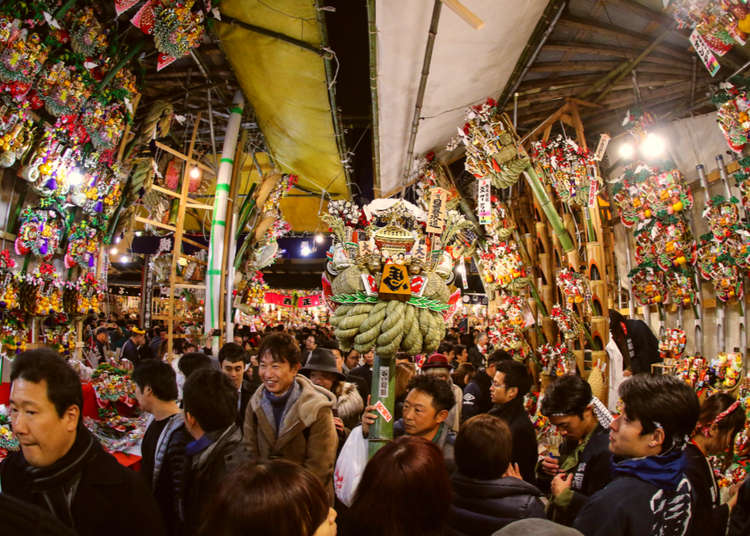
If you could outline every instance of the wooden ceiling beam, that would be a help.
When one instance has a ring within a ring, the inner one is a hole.
[[[583,72],[606,72],[618,66],[622,62],[614,61],[573,61],[563,62],[553,61],[551,62],[536,62],[530,66],[529,72],[549,72],[553,73],[562,72],[566,73]]]
[[[628,9],[633,13],[646,19],[657,23],[667,28],[674,24],[674,19],[663,12],[655,10],[640,3],[633,0],[607,0],[610,2],[618,4]]]
[[[565,87],[570,87],[578,85],[585,85],[599,78],[598,75],[585,74],[587,75],[576,75],[556,77],[549,77],[527,81],[520,84],[517,90],[521,95],[531,91],[542,89],[553,89]]]
[[[558,21],[558,25],[566,26],[573,29],[586,31],[616,40],[625,40],[632,43],[646,47],[650,45],[655,37],[596,20],[567,14]],[[655,49],[665,54],[680,60],[684,60],[689,55],[687,47],[683,49],[668,44],[662,43]]]
[[[543,51],[569,52],[575,54],[581,54],[629,59],[634,59],[642,52],[638,49],[604,45],[596,43],[578,42],[552,42],[544,44]],[[688,68],[691,66],[688,54],[686,54],[683,62],[676,62],[674,57],[656,53],[651,53],[642,61],[645,62],[663,64],[673,66],[678,65],[682,65]]]

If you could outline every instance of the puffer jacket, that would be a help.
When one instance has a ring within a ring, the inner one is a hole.
[[[336,401],[335,395],[326,389],[315,385],[307,378],[298,374],[295,379],[296,382],[285,409],[277,432],[270,401],[264,396],[265,386],[259,387],[252,397],[248,406],[244,424],[244,441],[253,457],[263,460],[279,458],[298,463],[316,475],[328,492],[331,505],[334,498],[332,477],[338,442],[338,438],[333,421],[332,408]]]
[[[242,442],[242,432],[234,422],[228,429],[206,433],[213,441],[208,447],[189,458],[189,473],[184,492],[184,506],[183,510],[185,521],[183,529],[185,534],[195,534],[198,529],[203,511],[207,506],[225,477],[244,465],[251,463],[252,459],[246,447]]]
[[[184,427],[184,414],[180,412],[169,417],[167,423],[159,435],[155,448],[154,455],[153,468],[149,485],[163,515],[167,534],[172,535],[180,534],[182,530],[183,518],[181,511],[183,494],[187,472],[185,447],[192,439]]]
[[[480,480],[469,478],[457,471],[452,477],[453,497],[448,534],[452,536],[489,536],[497,530],[514,521],[530,517],[545,518],[545,508],[540,498],[543,494],[536,487],[518,478],[508,477],[492,480]]]

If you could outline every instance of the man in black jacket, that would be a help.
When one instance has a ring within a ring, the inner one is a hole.
[[[131,328],[131,336],[126,340],[121,349],[120,358],[128,359],[134,365],[138,364],[141,360],[150,359],[154,357],[146,343],[145,335],[145,331],[135,327]]]
[[[183,400],[185,415],[185,427],[194,440],[186,445],[186,450],[189,473],[186,483],[183,505],[185,534],[196,534],[202,512],[218,488],[225,476],[250,460],[250,455],[242,441],[242,431],[236,423],[238,393],[224,373],[214,369],[199,369],[191,374],[184,385]]]
[[[260,385],[260,380],[253,386],[250,381],[245,379],[245,370],[249,361],[249,357],[246,351],[238,344],[233,342],[225,343],[219,351],[218,357],[220,368],[228,378],[238,392],[238,404],[237,425],[242,429],[245,414],[248,403],[251,397]]]
[[[520,479],[511,465],[512,439],[509,427],[500,418],[484,414],[468,419],[461,428],[455,442],[455,457],[457,469],[452,476],[453,497],[448,532],[451,536],[488,535],[516,520],[530,517],[545,518],[545,511],[541,491],[534,486]]]
[[[494,378],[496,373],[496,366],[500,361],[513,359],[505,350],[498,349],[489,356],[486,368],[480,369],[466,386],[464,391],[461,416],[463,420],[467,420],[472,417],[479,414],[488,412],[492,407],[492,402],[490,390]]]
[[[81,422],[82,394],[80,382],[76,374],[59,355],[50,349],[44,348],[21,353],[14,361],[11,376],[10,406],[12,427],[21,444],[21,450],[10,454],[0,466],[0,487],[4,493],[42,508],[81,536],[118,535],[126,536],[133,534],[133,523],[136,519],[139,534],[164,535],[163,523],[156,504],[140,476],[120,465],[111,455],[107,454]]]
[[[483,367],[485,363],[485,355],[488,339],[487,334],[483,331],[477,331],[474,336],[474,344],[468,350],[468,355],[469,361],[474,365],[477,370]]]
[[[639,536],[644,534],[682,536],[688,533],[693,507],[692,488],[684,471],[686,463],[684,446],[697,421],[699,410],[698,398],[692,388],[675,377],[638,374],[622,383],[618,391],[623,404],[622,412],[611,424],[610,449],[618,462],[613,465],[613,481],[589,498],[575,520],[574,527],[587,536]]]
[[[371,389],[372,383],[372,369],[374,361],[374,348],[362,355],[364,364],[351,370],[350,375],[353,376],[357,376],[361,378],[365,381],[367,388],[367,393],[360,392],[362,398],[366,401]]]
[[[165,362],[154,360],[145,360],[138,364],[133,371],[133,380],[136,386],[135,395],[140,407],[154,417],[146,431],[141,443],[141,474],[151,489],[164,518],[168,534],[180,534],[180,519],[179,506],[184,488],[185,469],[185,446],[191,439],[184,427],[184,417],[177,403],[178,391],[174,369]]]
[[[550,491],[552,496],[548,513],[551,520],[571,526],[576,516],[591,495],[602,488],[611,481],[611,453],[609,449],[609,426],[611,422],[610,414],[602,405],[603,413],[599,416],[590,385],[579,376],[566,375],[559,378],[546,389],[541,405],[541,413],[550,419],[564,439],[557,459],[547,454],[540,462],[537,469],[537,484],[543,491]]]
[[[492,402],[496,405],[488,413],[504,419],[510,428],[513,440],[513,445],[511,461],[519,466],[523,479],[531,484],[535,484],[535,467],[538,455],[536,433],[523,404],[524,397],[531,387],[531,378],[526,366],[519,362],[512,360],[505,360],[497,363],[491,391]]]

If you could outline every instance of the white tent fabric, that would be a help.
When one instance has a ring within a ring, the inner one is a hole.
[[[446,6],[442,8],[425,95],[414,151],[414,157],[442,147],[456,134],[456,128],[463,125],[465,108],[501,93],[547,4],[547,0],[462,0],[465,6],[475,13],[485,24],[481,30],[475,30]],[[380,140],[379,153],[381,165],[381,193],[386,194],[402,185],[412,118],[417,96],[423,59],[434,2],[426,0],[377,0],[376,9]]]

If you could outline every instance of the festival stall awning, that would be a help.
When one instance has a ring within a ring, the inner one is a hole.
[[[285,171],[298,175],[300,186],[315,193],[326,192],[334,197],[350,198],[347,173],[342,163],[342,149],[337,142],[337,117],[332,109],[336,92],[328,78],[326,63],[331,61],[333,54],[326,50],[326,32],[314,0],[281,0],[270,3],[252,0],[223,0],[220,5],[223,20],[216,26],[222,47],[246,97],[253,108],[267,145],[276,163]]]
[[[456,132],[456,127],[462,125],[465,107],[481,102],[489,96],[498,96],[514,71],[516,63],[547,5],[547,0],[473,0],[464,4],[485,23],[481,29],[476,30],[451,10],[444,7],[440,16],[413,153],[416,156],[445,145]],[[403,2],[395,0],[377,0],[376,4],[378,109],[379,133],[380,190],[384,197],[399,189],[405,181],[404,172],[409,160],[408,149],[414,111],[417,100],[428,33],[431,23],[433,2]]]

